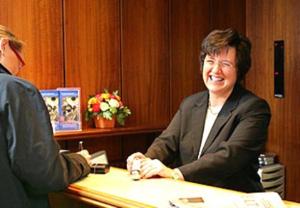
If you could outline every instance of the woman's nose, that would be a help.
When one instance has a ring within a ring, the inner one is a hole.
[[[219,70],[221,69],[221,64],[219,62],[215,62],[215,63],[212,69],[212,72],[216,73],[220,71]]]

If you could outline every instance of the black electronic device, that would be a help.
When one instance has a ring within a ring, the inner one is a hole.
[[[91,173],[100,174],[104,174],[108,172],[109,172],[110,166],[107,157],[106,152],[107,151],[104,150],[91,154],[91,166],[90,164],[91,169]]]
[[[277,98],[283,98],[284,96],[284,41],[282,40],[278,40],[274,41],[274,96]]]
[[[272,165],[276,163],[276,157],[277,157],[275,153],[263,153],[265,154],[260,154],[258,158],[259,164],[260,167],[270,165]]]

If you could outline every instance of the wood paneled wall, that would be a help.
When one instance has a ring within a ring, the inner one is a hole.
[[[242,0],[214,0],[210,1],[211,5],[210,4],[211,17],[210,15],[211,21],[211,29],[225,29],[229,27],[235,28],[237,30],[243,33],[245,33],[245,22],[246,18],[245,9],[246,1]]]
[[[64,41],[65,69],[65,87],[81,87],[82,109],[86,109],[88,96],[101,92],[105,89],[109,89],[110,91],[121,90],[121,76],[120,53],[120,4],[118,0],[91,0],[87,1],[83,0],[63,0]]]
[[[216,13],[243,7],[242,3],[231,0],[234,6],[229,6],[221,1],[175,0],[69,0],[41,0],[37,3],[33,0],[26,1],[16,0],[0,0],[2,7],[0,15],[1,24],[7,25],[26,42],[27,48],[24,49],[27,64],[20,75],[36,84],[38,88],[43,89],[62,87],[81,87],[82,109],[85,109],[88,96],[100,92],[105,88],[112,90],[120,90],[123,100],[132,110],[133,114],[126,122],[131,125],[137,125],[152,124],[166,126],[178,107],[183,98],[197,91],[204,89],[199,64],[199,49],[202,40],[215,25],[226,27],[233,25],[238,28],[243,27],[240,21],[230,22],[237,17],[228,11],[225,20],[219,14],[219,18],[211,8],[216,6]],[[18,18],[21,16],[28,16],[28,18]],[[243,12],[240,16],[243,20]]]
[[[300,175],[300,163],[298,159],[300,152],[300,91],[300,61],[299,63],[300,52],[299,48],[300,42],[300,24],[299,17],[300,2],[296,0],[269,0],[265,1],[255,0],[248,0],[247,5],[246,26],[248,35],[252,41],[253,45],[252,60],[253,58],[253,66],[248,75],[246,81],[246,86],[268,101],[271,107],[272,115],[267,146],[267,151],[277,153],[279,162],[286,166],[286,199],[300,202],[300,191],[299,187]],[[285,97],[281,99],[274,97],[274,49],[273,45],[275,40],[284,40],[285,44],[285,70],[284,74],[285,78]]]
[[[197,1],[199,0],[190,0],[186,1],[178,0],[172,0],[170,8],[170,40],[171,46],[170,55],[171,71],[170,76],[171,84],[170,82],[171,118],[178,109],[183,98],[205,88],[204,85],[200,68],[200,63],[199,58],[201,42],[204,37],[209,33],[210,25],[210,5],[209,0]]]
[[[170,88],[169,90],[170,81],[169,76],[170,72],[169,61],[169,31],[168,24],[169,12],[168,8],[169,0],[162,0],[140,1],[136,0],[126,0],[122,2],[121,16],[122,26],[121,55],[122,63],[122,96],[128,105],[132,107],[133,114],[130,122],[136,124],[155,124],[165,126],[169,120],[169,109],[170,103],[169,96]]]

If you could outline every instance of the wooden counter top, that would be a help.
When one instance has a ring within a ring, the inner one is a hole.
[[[91,174],[86,178],[71,185],[69,187],[66,192],[70,196],[77,198],[77,200],[83,200],[98,207],[112,207],[137,208],[168,207],[170,198],[171,199],[182,197],[200,196],[209,202],[223,199],[225,200],[235,195],[240,195],[244,193],[193,183],[178,181],[170,179],[159,178],[145,179],[137,181],[133,181],[126,170],[115,168],[111,168],[109,173],[104,175],[98,174]],[[285,202],[287,208],[300,208],[300,204],[291,202]]]

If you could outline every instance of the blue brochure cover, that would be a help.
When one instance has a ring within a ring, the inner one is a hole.
[[[59,94],[59,111],[60,119],[59,124],[58,131],[81,130],[81,121],[80,100],[80,88],[58,88]]]
[[[40,90],[40,92],[45,102],[45,104],[48,110],[52,127],[54,132],[59,129],[59,92],[56,90]]]

